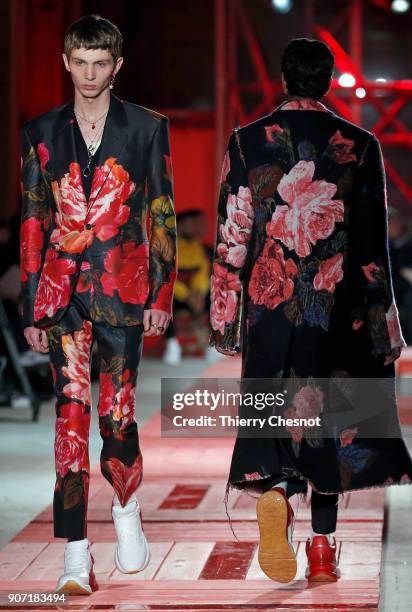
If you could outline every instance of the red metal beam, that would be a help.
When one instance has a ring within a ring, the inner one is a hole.
[[[378,114],[378,118],[371,130],[379,136],[383,146],[402,147],[408,150],[412,149],[412,132],[399,116],[401,112],[407,104],[412,103],[412,80],[382,82],[370,81],[364,78],[362,62],[363,30],[363,0],[351,0],[350,5],[345,7],[342,12],[334,17],[336,30],[332,31],[322,25],[314,25],[313,30],[318,37],[329,45],[335,57],[337,70],[342,73],[351,73],[356,81],[356,87],[344,88],[340,86],[337,79],[333,80],[328,99],[339,114],[349,120],[362,124],[362,109],[367,105],[372,106]],[[262,52],[241,0],[237,0],[237,17],[240,27],[235,29],[243,37],[255,70],[256,80],[245,83],[230,81],[229,101],[231,109],[231,119],[236,118],[238,123],[245,124],[272,110],[277,99],[282,90],[280,81],[270,81]],[[388,177],[412,206],[412,189],[391,164],[387,162]],[[349,26],[349,54],[336,38],[343,25]],[[247,112],[244,103],[244,96],[251,93],[261,95],[261,99],[257,101],[252,109]],[[365,88],[366,95],[362,100],[355,95],[357,87]],[[383,8],[390,8],[390,2],[376,0],[375,4]],[[307,22],[304,26],[309,29]],[[231,73],[236,74],[232,68]]]

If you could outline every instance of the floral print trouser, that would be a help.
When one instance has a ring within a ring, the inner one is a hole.
[[[85,538],[87,534],[87,512],[90,471],[88,449],[88,443],[91,412],[91,395],[90,362],[92,343],[96,339],[99,365],[99,395],[98,406],[99,428],[103,443],[100,460],[102,474],[109,481],[123,506],[138,487],[142,478],[142,456],[139,446],[137,423],[135,419],[135,388],[143,340],[143,325],[116,327],[90,320],[89,311],[91,292],[75,291],[65,314],[58,323],[47,328],[51,366],[56,397],[55,456],[56,480],[53,503],[54,536],[77,540]]]

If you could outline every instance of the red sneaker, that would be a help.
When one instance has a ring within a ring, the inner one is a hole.
[[[258,558],[259,564],[263,572],[271,579],[278,582],[286,583],[294,579],[297,571],[297,564],[295,552],[292,545],[292,537],[294,513],[282,487],[276,487],[260,495],[257,504],[257,517],[260,535]]]
[[[333,545],[330,544],[326,535],[318,535],[313,537],[312,545],[309,537],[306,543],[306,552],[308,563],[305,575],[309,582],[332,582],[337,581],[340,576],[340,571],[337,566],[336,555],[336,541],[333,537]]]

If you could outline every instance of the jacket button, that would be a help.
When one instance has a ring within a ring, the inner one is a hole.
[[[87,228],[85,229],[91,229],[92,227],[93,226],[89,223],[86,223],[85,227]]]

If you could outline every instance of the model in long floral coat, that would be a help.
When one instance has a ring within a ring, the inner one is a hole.
[[[169,122],[165,116],[119,98],[111,92],[115,76],[121,65],[121,33],[109,20],[93,15],[84,17],[70,26],[65,37],[65,63],[75,85],[75,99],[25,123],[22,130],[22,207],[21,244],[22,316],[25,336],[34,350],[49,352],[56,396],[55,453],[56,479],[53,504],[54,536],[68,539],[65,550],[65,572],[58,580],[57,591],[61,593],[90,593],[96,587],[87,534],[87,516],[90,473],[88,446],[92,403],[90,369],[92,345],[96,341],[99,378],[98,423],[103,442],[100,460],[102,473],[113,488],[112,513],[118,538],[114,562],[120,571],[131,573],[144,569],[151,556],[141,527],[140,510],[135,493],[142,480],[143,458],[140,449],[135,407],[136,386],[144,334],[157,335],[164,332],[171,318],[174,281],[176,274],[176,233],[169,138]]]
[[[387,208],[384,166],[379,142],[373,134],[339,117],[315,97],[289,95],[288,99],[270,114],[232,132],[222,170],[216,245],[214,257],[211,293],[211,343],[221,352],[231,355],[242,352],[242,378],[291,379],[295,377],[308,381],[295,396],[285,416],[294,417],[326,415],[321,393],[311,380],[333,377],[383,379],[394,385],[394,360],[404,345],[392,289],[387,240]],[[366,437],[361,423],[354,422],[327,439],[313,442],[309,431],[299,426],[289,427],[288,437],[237,437],[227,487],[263,492],[287,482],[287,495],[307,492],[308,482],[312,488],[312,503],[337,504],[338,494],[348,491],[412,481],[412,460],[401,437],[394,393],[393,400],[380,425],[383,429],[390,422],[391,437]],[[324,531],[319,526],[313,531],[328,534],[336,529],[332,519]],[[294,42],[305,46],[303,57],[310,53],[309,42]]]

